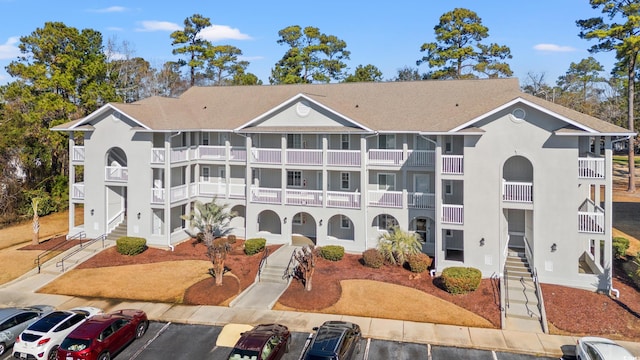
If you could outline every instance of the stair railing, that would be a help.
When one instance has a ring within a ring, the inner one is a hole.
[[[538,279],[537,272],[537,268],[534,267],[533,272],[533,278],[535,286],[536,291],[536,295],[538,299],[538,308],[540,313],[541,319],[540,319],[543,331],[547,335],[549,332],[546,316],[546,314],[543,297]]]
[[[98,241],[102,241],[102,248],[106,247],[105,246],[105,240],[107,236],[108,235],[104,234],[98,237],[80,244],[80,246],[74,249],[64,256],[61,260],[56,263],[56,267],[61,267],[61,272],[65,272],[64,261],[68,259],[72,256],[78,253],[84,249],[85,248]]]
[[[292,253],[287,266],[282,277],[283,280],[288,280],[293,277],[294,277],[295,273],[296,262],[297,262],[295,258],[296,250],[294,249]]]
[[[267,259],[269,255],[269,251],[268,247],[265,247],[263,253],[263,255],[260,261],[258,271],[258,280],[260,283],[261,279],[261,274],[263,267],[267,262]]]
[[[510,307],[509,300],[509,291],[507,283],[508,275],[508,271],[507,267],[506,262],[505,262],[502,280],[500,285],[503,285],[505,300],[504,305],[505,303],[505,312]]]
[[[63,246],[69,245],[65,242],[69,240],[76,240],[76,239],[80,240],[80,244],[82,244],[82,240],[86,238],[86,235],[84,231],[82,231],[72,236],[67,238],[66,241],[62,242],[44,251],[38,255],[36,259],[34,259],[34,263],[37,267],[39,274],[41,271],[41,266],[47,256],[54,252],[60,250]]]

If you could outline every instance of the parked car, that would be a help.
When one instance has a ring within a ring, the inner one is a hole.
[[[585,337],[578,339],[576,346],[576,356],[578,360],[612,360],[633,359],[637,358],[627,350],[613,341],[605,338],[595,337]]]
[[[146,332],[148,325],[148,321],[147,316],[144,311],[140,310],[127,309],[105,314],[96,315],[88,319],[69,334],[62,342],[58,349],[58,359],[71,360],[81,359],[82,360],[108,360],[135,339],[142,337]]]
[[[229,356],[229,360],[278,360],[282,358],[285,353],[289,351],[290,333],[286,326],[278,324],[262,324],[254,327],[252,330],[242,333],[240,338],[236,343]]]
[[[322,326],[314,328],[315,333],[303,358],[305,360],[345,360],[352,359],[353,355],[360,352],[361,332],[359,325],[350,322],[338,321],[327,321]]]
[[[13,350],[13,357],[19,359],[56,360],[57,356],[57,349],[65,337],[89,317],[103,313],[102,309],[91,307],[80,307],[67,310],[54,311],[41,318],[33,323],[22,332],[16,339]]]
[[[53,307],[46,305],[36,305],[36,306],[21,308],[13,307],[0,309],[0,355],[4,354],[7,348],[13,345],[18,335],[30,325],[48,313],[54,310]]]

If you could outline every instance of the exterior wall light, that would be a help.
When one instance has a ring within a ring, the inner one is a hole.
[[[283,220],[283,223],[286,224],[287,222],[287,218],[286,216]]]
[[[554,252],[557,250],[557,244],[555,243],[554,242],[551,246],[551,251]]]
[[[94,214],[94,209],[91,209],[90,212],[91,216],[95,215]]]
[[[479,244],[481,245],[479,246],[484,246],[485,244],[485,238],[481,238]]]
[[[323,222],[322,218],[319,222],[319,225],[322,226]]]
[[[141,214],[139,211],[137,214],[137,219],[139,220],[141,218]]]

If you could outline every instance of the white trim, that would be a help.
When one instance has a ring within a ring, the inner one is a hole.
[[[520,97],[517,98],[498,107],[469,121],[450,130],[450,132],[456,132],[469,126],[489,116],[497,113],[507,108],[516,104],[521,103],[531,107],[537,110],[547,114],[555,117],[560,120],[564,121],[581,129],[590,133],[599,134],[599,132],[584,125],[552,111],[546,108],[533,103]]]
[[[104,105],[100,108],[87,116],[72,126],[65,130],[69,131],[86,124],[90,121],[108,111],[108,110],[112,110],[127,117],[133,121],[140,126],[147,130],[152,130],[149,127],[137,120],[133,117],[122,111],[109,103]]]
[[[373,132],[373,130],[342,114],[326,106],[303,94],[299,93],[300,94],[296,95],[277,106],[267,111],[237,128],[233,129],[234,132],[238,132],[243,129],[251,126],[258,122],[264,120],[268,116],[275,113],[297,101],[304,100],[308,101],[312,104],[317,106],[355,125],[360,128],[365,130],[369,132]]]

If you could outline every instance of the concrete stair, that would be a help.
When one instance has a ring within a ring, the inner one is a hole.
[[[127,236],[127,232],[126,217],[125,220],[121,223],[113,230],[107,235],[107,240],[113,241],[114,242],[119,238],[125,236]]]
[[[511,330],[517,330],[538,332],[542,332],[541,317],[540,311],[538,306],[539,302],[536,292],[536,289],[531,270],[524,252],[510,249],[507,258],[505,267],[506,271],[506,282],[508,301],[508,306],[506,310],[507,326]]]

